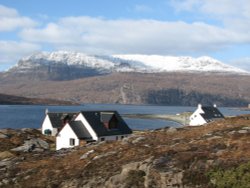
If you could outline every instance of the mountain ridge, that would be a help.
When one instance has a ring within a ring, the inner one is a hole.
[[[54,78],[49,77],[46,79],[64,80],[68,80],[91,76],[107,74],[118,72],[131,72],[150,73],[179,72],[202,73],[212,73],[235,74],[250,74],[249,72],[232,66],[227,65],[213,58],[205,56],[197,58],[194,58],[186,56],[170,56],[148,55],[112,55],[108,56],[92,55],[88,55],[83,53],[73,52],[60,51],[56,52],[40,52],[20,59],[19,63],[4,73],[7,74],[26,74],[32,72],[32,74],[36,73],[40,74],[42,70],[42,75],[49,75],[54,72],[64,74],[69,76]]]
[[[80,53],[72,52],[62,52],[44,53],[34,54],[25,58],[21,59],[17,65],[6,72],[0,72],[0,93],[35,98],[46,98],[57,99],[65,101],[71,101],[79,103],[108,103],[131,104],[183,105],[188,105],[195,106],[199,103],[211,104],[216,103],[222,106],[246,106],[250,100],[250,74],[244,71],[238,71],[238,69],[222,64],[222,63],[208,57],[204,57],[197,60],[190,57],[172,57],[172,66],[176,60],[177,64],[183,62],[186,66],[185,70],[191,70],[190,65],[196,68],[199,71],[179,71],[162,71],[154,71],[161,67],[165,69],[162,65],[169,57],[157,56],[134,56],[132,61],[129,56],[123,58],[116,56],[92,56]],[[161,59],[154,68],[149,68],[152,59]],[[211,71],[212,64],[218,66],[225,72],[215,71]],[[210,71],[205,71],[205,69],[199,67],[210,67]],[[189,59],[189,63],[184,62]]]

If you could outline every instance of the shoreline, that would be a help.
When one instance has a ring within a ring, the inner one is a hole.
[[[192,113],[193,112],[184,112],[184,113],[172,115],[168,114],[123,114],[123,117],[128,118],[145,119],[152,119],[150,120],[158,119],[163,120],[176,122],[180,124],[185,126],[185,125],[189,124],[189,118]]]

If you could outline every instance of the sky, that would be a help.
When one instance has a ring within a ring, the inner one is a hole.
[[[231,65],[250,71],[250,0],[244,0],[136,0],[31,0],[0,0],[0,71],[6,70],[17,63],[20,58],[42,51],[52,52],[53,51],[76,51],[95,55],[132,54],[184,56],[190,56],[194,57],[209,56]]]

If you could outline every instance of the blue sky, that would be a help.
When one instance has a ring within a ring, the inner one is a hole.
[[[39,0],[0,0],[0,71],[5,70],[17,63],[20,58],[41,51],[53,51],[62,50],[83,52],[89,54],[151,54],[166,55],[199,57],[200,56],[210,56],[228,64],[242,68],[250,71],[250,0],[186,0],[128,0],[124,1],[110,0]]]

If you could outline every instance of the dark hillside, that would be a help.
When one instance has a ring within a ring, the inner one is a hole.
[[[69,101],[61,101],[54,99],[47,99],[31,98],[21,97],[12,95],[0,94],[0,104],[3,105],[30,105],[34,104],[51,105],[70,105],[77,104]]]
[[[146,74],[144,73],[115,73],[111,74],[65,81],[45,81],[28,79],[25,77],[6,77],[0,80],[0,93],[35,98],[47,98],[84,103],[110,103],[133,104],[150,104],[173,105],[188,105],[195,106],[199,103],[210,104],[216,103],[221,106],[246,106],[250,101],[250,76],[246,75],[205,74],[171,73]]]

